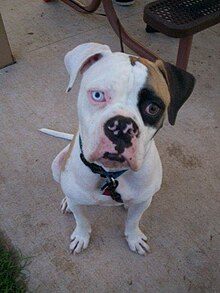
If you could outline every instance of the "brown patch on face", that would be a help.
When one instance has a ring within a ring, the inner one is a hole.
[[[154,91],[157,96],[161,98],[166,106],[167,107],[169,106],[170,102],[170,94],[168,88],[168,86],[165,79],[166,78],[162,73],[160,69],[161,66],[163,66],[163,61],[159,60],[158,60],[154,63],[144,58],[132,56],[129,56],[130,61],[132,66],[134,66],[136,62],[139,62],[146,66],[148,70],[148,75],[146,83],[146,87]]]
[[[66,166],[66,164],[71,154],[75,141],[75,135],[71,142],[68,150],[62,163],[61,170],[62,171],[64,171]]]
[[[164,77],[156,64],[158,63],[153,63],[145,59],[142,59],[143,64],[148,68],[148,73],[149,75],[148,80],[148,84],[151,89],[161,98],[167,107],[169,107],[168,106],[170,102],[170,95],[167,84],[164,78]]]
[[[138,61],[141,59],[139,57],[133,56],[129,56],[130,61],[132,66],[134,66],[136,62],[140,62],[142,61]]]

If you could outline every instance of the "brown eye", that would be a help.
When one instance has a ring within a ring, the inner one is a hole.
[[[154,116],[158,114],[160,110],[160,108],[157,104],[153,103],[151,103],[146,107],[145,112],[149,115]]]

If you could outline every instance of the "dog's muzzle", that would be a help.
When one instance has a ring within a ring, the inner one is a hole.
[[[123,156],[119,156],[125,151],[125,149],[132,147],[132,139],[137,138],[139,135],[139,129],[137,125],[133,119],[129,117],[126,117],[118,115],[108,120],[104,125],[104,132],[105,134],[108,138],[115,146],[115,151],[117,152],[117,156],[116,154],[104,153],[104,157],[109,159],[112,160],[123,161]]]
[[[97,138],[97,142],[96,146],[91,154],[87,156],[87,160],[91,162],[95,162],[102,165],[105,168],[117,170],[131,167],[130,168],[135,171],[139,168],[141,161],[139,149],[140,135],[140,130],[136,122],[130,117],[119,115],[117,115],[104,122],[102,130]]]

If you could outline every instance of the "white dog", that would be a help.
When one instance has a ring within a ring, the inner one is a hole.
[[[70,92],[79,71],[82,75],[81,84],[78,97],[79,130],[74,140],[57,155],[52,164],[53,177],[60,184],[65,197],[61,204],[63,212],[70,211],[75,215],[76,227],[71,236],[70,250],[75,253],[79,253],[89,245],[91,227],[82,210],[82,205],[107,205],[112,206],[125,205],[128,209],[128,214],[125,226],[125,234],[130,250],[143,254],[150,249],[146,242],[147,238],[139,228],[139,222],[143,213],[150,205],[153,195],[160,189],[162,178],[162,168],[160,158],[154,140],[156,133],[162,126],[167,111],[170,124],[174,125],[177,113],[180,108],[190,95],[194,86],[194,76],[172,65],[159,60],[154,63],[142,58],[132,56],[122,53],[113,53],[108,46],[94,43],[86,43],[75,48],[65,56],[65,63],[70,79],[67,91]],[[41,131],[63,138],[72,139],[72,135],[45,129],[41,129]]]

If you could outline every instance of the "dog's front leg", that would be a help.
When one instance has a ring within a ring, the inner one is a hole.
[[[74,216],[76,223],[76,227],[72,234],[70,238],[71,238],[70,249],[72,253],[80,253],[82,250],[87,248],[89,243],[91,231],[91,226],[89,222],[85,216],[83,212],[83,207],[79,205],[77,205],[71,204],[68,200],[68,207],[72,212]]]
[[[129,247],[132,251],[136,252],[141,255],[144,255],[146,251],[149,252],[150,248],[148,244],[146,243],[147,239],[147,238],[141,230],[140,231],[139,224],[140,220],[144,212],[149,206],[151,202],[152,198],[152,196],[149,200],[135,205],[130,206],[128,209],[128,213],[125,228],[125,234]]]

